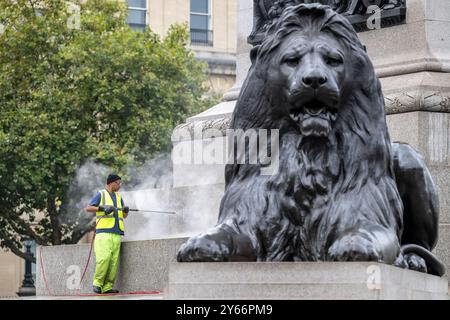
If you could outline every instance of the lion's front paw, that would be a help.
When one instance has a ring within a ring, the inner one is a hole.
[[[328,253],[328,260],[333,261],[381,261],[382,259],[380,250],[377,250],[375,246],[372,242],[365,238],[359,235],[346,235],[338,240],[329,248]]]
[[[226,246],[221,245],[212,239],[209,239],[203,236],[199,236],[191,238],[185,243],[181,246],[178,252],[177,257],[177,262],[212,262],[227,261],[229,254],[229,250]]]

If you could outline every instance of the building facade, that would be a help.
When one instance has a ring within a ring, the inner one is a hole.
[[[25,261],[17,256],[11,252],[0,248],[0,299],[4,298],[8,298],[15,297],[19,291],[23,283],[25,276]],[[33,280],[34,282],[36,278],[36,264],[33,263],[31,268]],[[36,257],[36,246],[34,242],[31,242],[30,245],[31,253]]]
[[[129,13],[128,20],[129,25],[135,29],[142,29],[148,26],[156,33],[163,36],[167,33],[171,25],[178,23],[187,23],[190,31],[190,48],[199,60],[208,63],[208,86],[212,93],[222,95],[235,84],[236,76],[237,18],[236,20],[237,0],[127,0]]]
[[[3,298],[14,297],[18,291],[24,276],[24,260],[17,257],[17,256],[10,252],[0,249],[0,299]]]

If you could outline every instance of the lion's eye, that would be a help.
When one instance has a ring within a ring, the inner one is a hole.
[[[340,57],[333,57],[330,56],[326,57],[326,63],[329,65],[333,66],[337,66],[343,63],[343,59]]]
[[[291,58],[286,58],[284,61],[285,64],[292,67],[296,67],[300,62],[300,58],[298,57],[289,57]]]

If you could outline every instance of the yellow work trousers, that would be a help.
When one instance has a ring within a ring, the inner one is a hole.
[[[96,267],[93,281],[93,285],[102,289],[102,293],[112,289],[116,278],[119,260],[121,241],[121,237],[119,234],[109,233],[99,233],[95,235],[94,246],[96,261]]]

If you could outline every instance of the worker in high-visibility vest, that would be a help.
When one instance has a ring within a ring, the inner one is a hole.
[[[123,200],[118,192],[121,186],[121,177],[115,174],[111,174],[107,177],[106,188],[98,192],[91,200],[89,204],[85,209],[87,212],[96,213],[96,231],[94,243],[94,247],[96,259],[96,267],[93,282],[93,291],[98,294],[105,294],[118,293],[118,291],[113,289],[114,283],[116,278],[119,260],[121,238],[124,234],[124,226],[123,219],[128,216],[129,208],[125,206]]]

